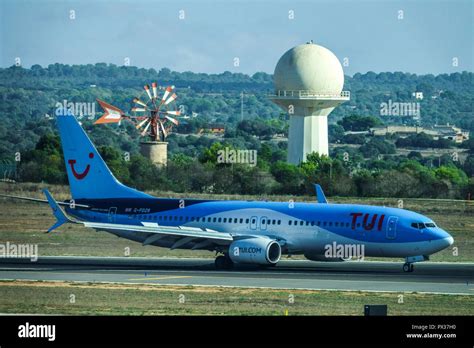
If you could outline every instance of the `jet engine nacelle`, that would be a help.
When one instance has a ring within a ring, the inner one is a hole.
[[[306,253],[305,255],[304,253],[305,258],[312,261],[333,262],[340,262],[347,261],[342,258],[338,257],[328,257],[323,254],[310,254]]]
[[[229,250],[229,258],[235,263],[247,263],[264,265],[275,264],[280,260],[281,254],[281,247],[279,243],[274,240],[263,238],[251,238],[249,239],[237,240],[230,245]]]

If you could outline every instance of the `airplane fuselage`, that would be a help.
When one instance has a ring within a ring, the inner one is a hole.
[[[225,201],[180,199],[141,198],[137,199],[123,199],[103,200],[99,199],[77,200],[78,204],[89,205],[89,209],[67,209],[68,213],[81,220],[97,222],[144,226],[183,226],[216,231],[215,233],[226,232],[236,236],[241,235],[266,236],[276,240],[284,240],[285,244],[281,250],[285,254],[323,255],[329,245],[336,243],[342,245],[364,245],[364,256],[403,257],[422,255],[429,255],[441,250],[452,244],[452,237],[428,218],[420,214],[403,209],[363,205],[252,201]],[[114,234],[139,242],[144,242],[145,236],[131,232],[114,230]],[[174,242],[166,239],[155,241],[153,245],[171,247]],[[196,244],[191,241],[179,248],[192,249]]]

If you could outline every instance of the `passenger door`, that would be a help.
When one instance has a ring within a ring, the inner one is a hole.
[[[108,212],[108,220],[110,223],[114,223],[115,221],[116,214],[117,210],[117,207],[111,207]]]
[[[397,235],[397,227],[398,217],[394,216],[392,216],[388,218],[386,232],[386,238],[389,239],[395,239]]]

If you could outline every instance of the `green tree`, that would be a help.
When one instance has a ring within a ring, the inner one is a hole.
[[[304,190],[304,176],[302,171],[300,167],[280,161],[275,162],[271,168],[271,172],[275,178],[278,183],[280,184],[278,189],[275,191],[279,193],[294,194],[301,194]]]
[[[346,131],[365,131],[382,123],[378,118],[371,116],[365,116],[353,115],[345,117],[337,123],[342,126]]]

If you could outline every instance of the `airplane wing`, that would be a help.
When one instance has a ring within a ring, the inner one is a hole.
[[[318,203],[327,204],[328,202],[326,198],[322,188],[319,184],[314,184],[315,188],[317,200]]]
[[[152,234],[151,236],[156,235],[183,237],[187,237],[199,239],[208,239],[216,241],[227,241],[231,242],[235,239],[231,234],[220,232],[214,230],[180,226],[162,226],[154,223],[155,226],[145,226],[131,225],[90,222],[78,222],[81,223],[86,227],[93,228],[97,230],[114,231],[130,231],[139,233]],[[153,241],[158,240],[153,237]],[[147,245],[151,243],[143,243]]]

